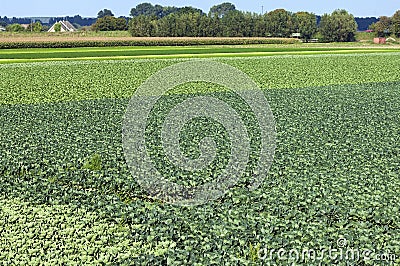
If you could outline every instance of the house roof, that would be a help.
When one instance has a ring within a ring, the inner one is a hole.
[[[57,23],[61,24],[61,27],[63,31],[76,31],[76,28],[68,21],[59,21],[55,23],[49,30],[49,32],[55,31],[54,30],[54,28]]]
[[[70,30],[76,30],[76,28],[68,21],[61,21],[60,23],[66,28]]]

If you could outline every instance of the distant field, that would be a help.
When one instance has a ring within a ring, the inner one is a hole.
[[[35,38],[53,37],[60,38],[69,38],[73,37],[74,38],[97,37],[131,37],[131,36],[128,31],[101,31],[97,32],[93,31],[78,31],[74,32],[64,32],[56,33],[42,32],[38,33],[32,32],[0,32],[0,39],[9,37],[22,38],[30,37]]]
[[[374,46],[366,47],[337,46],[304,44],[305,45],[244,45],[192,46],[168,46],[158,47],[154,46],[146,47],[102,47],[80,48],[53,48],[45,49],[41,48],[21,49],[0,49],[0,63],[12,63],[35,62],[48,61],[81,60],[85,60],[89,59],[94,60],[126,59],[163,58],[186,58],[233,57],[246,57],[263,56],[286,55],[328,54],[352,54],[400,52],[400,47],[383,48]]]

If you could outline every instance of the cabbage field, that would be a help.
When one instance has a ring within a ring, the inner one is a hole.
[[[293,265],[378,265],[382,263],[400,264],[400,52],[387,53],[292,55],[261,57],[228,57],[212,59],[237,68],[248,75],[261,87],[275,118],[277,139],[275,157],[266,179],[259,188],[248,192],[245,179],[219,199],[200,206],[179,206],[168,204],[148,195],[131,174],[125,161],[121,132],[125,111],[134,92],[145,80],[161,69],[190,59],[152,59],[18,63],[0,64],[0,265]],[[256,135],[247,108],[229,92],[210,84],[193,83],[179,86],[160,100],[154,115],[165,112],[184,99],[198,95],[211,95],[231,102],[248,123],[249,131]],[[223,156],[228,144],[223,139],[227,136],[218,125],[210,125],[209,121],[197,121],[196,127],[186,128],[186,152],[197,155],[196,133],[205,132],[221,141],[219,153]],[[349,248],[372,251],[368,256],[347,260],[342,256],[301,257],[303,249],[334,249]],[[177,179],[167,162],[158,155],[153,157],[171,180]],[[192,180],[187,175],[176,181],[195,185],[213,177],[204,174]],[[300,251],[300,257],[296,259],[293,252],[281,258],[275,253],[270,257],[266,255],[280,249]],[[160,116],[151,121],[148,134],[158,134]],[[150,151],[159,152],[159,144],[150,140]]]

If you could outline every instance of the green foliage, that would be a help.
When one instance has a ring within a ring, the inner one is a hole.
[[[8,25],[6,28],[7,31],[14,32],[20,32],[25,31],[25,28],[23,27],[19,24],[10,24],[12,25]]]
[[[33,29],[34,32],[39,32],[43,31],[43,27],[41,23],[39,21],[35,23]]]
[[[283,9],[276,9],[266,14],[266,32],[267,36],[285,37],[289,37],[290,35],[293,31],[294,27],[294,23],[292,15],[292,13]]]
[[[247,29],[246,26],[250,26],[247,22],[244,13],[241,12],[236,10],[235,10],[227,12],[223,15],[220,21],[221,21],[222,27],[222,36],[239,37],[247,37],[252,36],[250,30],[252,29]]]
[[[26,30],[28,31],[39,32],[43,31],[43,26],[40,21],[38,21],[32,24],[29,24],[28,28]]]
[[[62,27],[61,22],[60,24],[59,22],[55,24],[54,27],[55,32],[61,32]]]
[[[32,67],[28,64],[21,64],[18,68],[6,65],[0,65],[0,96],[0,104],[31,104],[39,102],[53,102],[105,98],[129,98],[138,86],[159,69],[166,67],[180,60],[175,59],[171,60],[150,60],[119,61],[111,62],[107,61],[91,62],[55,62],[37,63],[40,67]],[[330,55],[273,56],[266,58],[257,58],[217,59],[229,64],[247,73],[263,88],[296,88],[325,86],[337,84],[351,84],[396,81],[400,79],[400,56],[390,54]],[[59,78],[59,73],[63,73],[63,78]],[[278,52],[283,50],[276,48]],[[385,64],[385,68],[379,67]]]
[[[397,10],[393,16],[391,17],[391,21],[392,27],[391,25],[391,30],[396,37],[400,37],[400,10]]]
[[[294,14],[283,9],[277,9],[263,15],[239,11],[230,3],[223,3],[212,7],[206,16],[201,10],[190,7],[179,8],[173,7],[163,7],[159,5],[154,6],[149,3],[142,3],[131,10],[132,19],[129,23],[129,31],[132,36],[173,37],[261,37],[269,36],[272,37],[289,37],[294,33],[300,33],[301,37],[307,41],[317,32],[317,19],[314,13],[303,12],[298,12]],[[353,16],[344,10],[335,10],[331,15],[325,14],[322,18],[319,31],[324,41],[329,42],[347,42],[354,41],[357,30],[357,24]]]
[[[259,257],[261,246],[259,242],[255,247],[252,243],[250,243],[249,248],[249,260],[252,262],[258,262],[260,261]]]
[[[356,40],[359,41],[367,41],[372,42],[375,36],[374,32],[357,32],[356,35]]]
[[[212,7],[208,15],[205,14],[200,10],[190,7],[180,8],[168,14],[164,13],[164,8],[160,6],[152,6],[151,4],[145,3],[137,6],[131,13],[132,18],[129,23],[129,31],[132,36],[138,37],[142,36],[165,37],[267,37],[290,37],[294,31],[300,31],[303,38],[308,39],[316,32],[316,15],[305,12],[300,12],[295,15],[283,9],[279,9],[272,11],[265,15],[261,15],[254,13],[238,11],[233,4],[225,3]]]
[[[319,28],[319,31],[323,37],[323,41],[328,42],[348,42],[355,41],[355,36],[357,29],[357,24],[355,20],[353,15],[349,14],[346,10],[336,10],[331,14],[325,14],[322,16]]]
[[[182,7],[168,6],[153,5],[150,3],[141,3],[136,6],[136,7],[131,9],[130,16],[134,18],[140,16],[144,16],[151,17],[159,19],[172,14],[195,13],[203,14],[203,11],[199,9],[189,6]]]
[[[161,17],[153,13],[145,16],[146,12],[141,12],[137,15],[133,16],[129,24],[129,30],[132,36],[180,37],[263,37],[267,36],[280,37],[289,37],[294,29],[294,21],[291,13],[282,9],[273,11],[267,15],[263,16],[253,13],[239,11],[233,8],[228,8],[218,7],[215,12],[211,12],[208,16],[204,14],[199,10],[191,8],[182,8],[178,11]]]
[[[155,19],[150,16],[140,15],[132,18],[129,22],[129,29],[128,29],[131,35],[137,37],[148,37],[153,36],[157,26],[155,25],[154,20]]]
[[[382,16],[379,19],[379,21],[370,25],[370,29],[374,31],[375,35],[378,37],[387,37],[394,33],[395,38],[396,37],[400,37],[400,10],[399,10],[395,12],[395,13],[392,17]]]
[[[305,39],[307,41],[313,37],[313,36],[317,31],[317,22],[316,15],[312,13],[304,12],[298,12],[293,15],[294,31],[301,34],[301,38]]]
[[[294,24],[293,17],[291,13],[282,9],[272,11],[268,15],[262,16],[258,14],[238,11],[233,4],[225,3],[218,5],[212,7],[208,15],[204,14],[201,10],[192,7],[176,8],[169,12],[165,12],[166,8],[158,5],[154,6],[148,3],[144,3],[139,5],[131,11],[130,32],[132,36],[176,37],[263,37],[267,36],[280,37],[289,37],[294,29]],[[316,21],[315,17],[310,19]],[[308,29],[307,33],[313,29]]]
[[[217,5],[212,6],[209,11],[210,18],[211,17],[217,17],[221,18],[232,11],[235,11],[236,9],[235,5],[231,3],[227,2],[224,2],[224,3]]]
[[[165,11],[169,8],[163,8],[162,6],[158,5],[153,6],[151,3],[142,3],[140,4],[139,4],[134,8],[131,9],[130,15],[131,17],[144,16],[152,16],[160,18],[166,15]],[[168,12],[169,15],[172,12]],[[174,10],[177,11],[177,10],[178,9]]]
[[[97,17],[98,18],[102,18],[104,17],[109,16],[113,17],[114,15],[111,10],[107,9],[102,9],[104,10],[99,11]]]
[[[116,18],[112,16],[107,16],[97,19],[96,23],[92,25],[92,29],[95,31],[122,31],[127,29],[127,21],[123,18]]]
[[[390,18],[386,16],[381,16],[378,22],[371,25],[370,28],[370,29],[374,31],[377,37],[385,37],[390,36],[391,32],[392,23],[391,18]]]
[[[98,153],[94,154],[83,164],[82,168],[85,169],[95,171],[100,171],[102,168],[102,162],[101,157]]]

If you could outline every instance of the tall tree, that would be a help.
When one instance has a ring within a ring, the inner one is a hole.
[[[393,16],[392,15],[391,21],[392,25],[391,29],[392,33],[396,35],[398,37],[400,37],[400,10],[397,10]]]
[[[160,17],[164,17],[169,15],[172,14],[179,12],[180,8],[173,6],[165,6],[167,7],[162,7],[162,12]]]
[[[221,18],[221,22],[223,26],[223,36],[228,37],[243,37],[244,35],[244,26],[245,20],[244,16],[242,12],[236,10],[232,10],[224,14],[225,15]]]
[[[129,31],[132,36],[137,37],[150,37],[155,35],[155,31],[156,29],[154,25],[156,18],[151,16],[140,15],[132,18],[129,22]]]
[[[255,20],[255,22],[253,30],[253,37],[265,37],[266,35],[266,14],[262,14],[264,15],[259,15]]]
[[[390,35],[391,34],[392,26],[392,18],[385,16],[381,16],[379,19],[379,21],[371,25],[370,28],[371,29],[374,31],[378,38],[379,37],[386,37]]]
[[[353,15],[349,14],[346,10],[336,10],[330,15],[326,14],[322,16],[319,31],[323,37],[324,41],[331,42],[348,42],[355,41],[355,36],[357,29],[357,24],[355,20]]]
[[[232,11],[236,10],[236,8],[234,4],[227,2],[217,5],[215,5],[210,8],[209,15],[212,17],[216,16],[217,17],[221,18],[229,12]]]
[[[117,31],[126,30],[127,28],[127,23],[125,19],[123,18],[117,18],[110,16],[105,16],[105,17],[97,19],[96,23],[92,25],[92,29],[96,31]]]
[[[108,16],[109,16],[113,17],[114,15],[111,10],[107,9],[105,9],[100,11],[99,10],[97,17],[98,18],[102,18]]]
[[[200,9],[189,6],[184,6],[186,7],[179,8],[177,12],[178,14],[187,13],[185,14],[190,13],[200,13],[198,14],[204,15],[204,12]]]
[[[290,12],[283,9],[277,9],[267,13],[266,18],[266,28],[267,34],[276,37],[289,37],[293,30],[293,18],[291,13]]]
[[[317,20],[316,15],[308,12],[298,12],[293,15],[294,29],[295,31],[301,34],[301,38],[305,39],[307,41],[312,38],[312,36],[316,33],[317,29]]]
[[[134,8],[131,9],[130,16],[134,17],[143,15],[145,16],[149,16],[156,15],[155,9],[157,9],[150,3],[142,3],[140,4],[139,4]],[[162,11],[162,8],[161,9]]]
[[[43,30],[43,26],[40,21],[37,21],[34,23],[29,24],[29,25],[26,30],[28,31],[41,32]]]
[[[160,19],[170,14],[179,12],[181,8],[179,8],[172,6],[168,6],[164,7],[160,5],[154,5],[154,6],[150,3],[141,3],[136,6],[136,7],[131,9],[130,14],[131,17],[134,17],[142,15],[147,16],[154,16]]]

